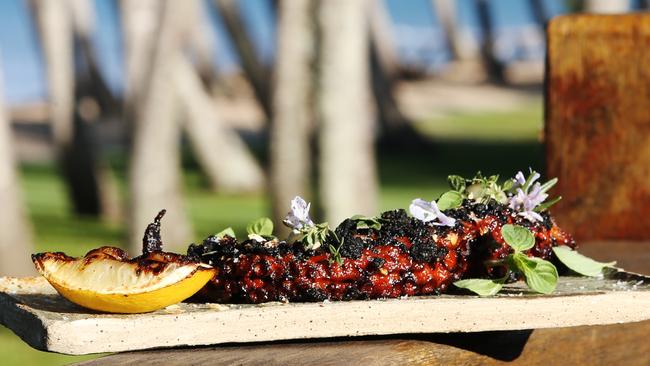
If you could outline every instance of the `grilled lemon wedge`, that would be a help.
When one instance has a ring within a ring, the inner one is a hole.
[[[215,270],[207,265],[189,261],[178,255],[168,253],[156,252],[129,260],[120,248],[103,247],[93,250],[81,258],[73,258],[61,253],[42,253],[31,256],[37,269],[62,296],[74,303],[93,310],[115,313],[139,313],[153,311],[182,301],[199,291],[215,274]]]
[[[62,296],[74,303],[93,310],[115,313],[140,313],[153,311],[185,300],[200,290],[215,274],[216,270],[209,266],[189,259],[185,256],[162,251],[162,241],[160,235],[160,222],[165,213],[163,209],[146,229],[143,239],[143,255],[130,259],[122,249],[114,247],[101,247],[88,252],[84,257],[74,258],[59,252],[38,253],[31,256],[37,269]]]

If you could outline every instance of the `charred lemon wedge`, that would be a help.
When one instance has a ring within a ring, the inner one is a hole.
[[[147,229],[144,240],[143,254],[130,260],[123,250],[113,247],[102,247],[91,251],[81,258],[73,258],[59,252],[33,254],[32,259],[37,269],[62,296],[74,303],[93,310],[115,313],[140,313],[153,311],[183,301],[197,292],[215,275],[216,270],[209,266],[190,260],[186,257],[178,254],[162,252],[159,232],[161,218],[164,210]]]

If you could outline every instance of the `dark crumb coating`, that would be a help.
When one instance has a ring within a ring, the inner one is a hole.
[[[557,227],[548,214],[543,214],[544,222],[533,224],[513,213],[508,207],[495,203],[479,204],[466,200],[460,208],[445,211],[447,215],[457,220],[454,227],[438,226],[409,217],[405,210],[383,212],[380,217],[381,229],[358,229],[355,221],[349,219],[342,222],[335,230],[336,235],[343,243],[339,250],[343,263],[339,265],[333,259],[327,245],[336,243],[332,236],[328,237],[327,242],[317,250],[305,250],[301,243],[290,244],[282,241],[258,242],[250,239],[240,243],[230,237],[209,237],[201,244],[192,244],[188,250],[188,256],[214,266],[219,272],[197,296],[203,300],[216,302],[257,303],[272,301],[303,301],[348,300],[438,294],[446,291],[453,282],[468,276],[499,276],[499,268],[487,269],[483,263],[487,260],[504,258],[510,251],[500,234],[500,228],[509,222],[530,228],[536,238],[536,246],[528,251],[528,255],[549,259],[552,255],[551,246],[562,245],[576,246],[572,238]]]

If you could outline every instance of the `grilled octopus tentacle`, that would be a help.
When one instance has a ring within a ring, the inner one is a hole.
[[[543,214],[544,221],[533,224],[512,212],[507,206],[496,203],[481,204],[466,200],[460,208],[449,210],[445,213],[457,221],[453,227],[437,226],[409,217],[404,210],[386,211],[378,219],[382,224],[380,230],[369,228],[358,229],[354,221],[346,220],[334,231],[343,244],[339,249],[343,263],[337,263],[325,246],[315,250],[307,250],[299,243],[292,244],[277,241],[261,242],[250,239],[240,243],[231,237],[209,237],[200,244],[192,244],[188,250],[188,255],[218,268],[219,273],[199,294],[210,301],[257,303],[269,301],[306,301],[345,300],[438,294],[446,291],[453,282],[468,276],[502,276],[498,268],[488,268],[483,264],[487,260],[504,258],[512,251],[500,235],[501,227],[509,223],[527,226],[536,238],[536,245],[528,251],[528,255],[548,259],[552,257],[552,246],[563,245],[575,246],[573,239],[556,225],[547,213]]]

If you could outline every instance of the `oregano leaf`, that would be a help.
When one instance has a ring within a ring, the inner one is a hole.
[[[596,261],[577,252],[578,251],[573,250],[567,246],[559,246],[553,247],[553,251],[559,260],[571,270],[585,276],[594,277],[599,277],[603,275],[603,270],[608,267],[614,267],[616,262],[605,263]]]
[[[437,202],[438,208],[442,211],[457,208],[461,206],[463,201],[463,195],[457,191],[448,191],[441,195]]]
[[[354,215],[349,219],[356,222],[356,229],[370,229],[381,230],[381,223],[378,218],[373,217],[369,217],[361,215]]]
[[[503,286],[503,280],[479,279],[466,279],[453,282],[454,286],[472,291],[480,296],[492,296],[496,294],[500,291]]]
[[[536,292],[544,294],[550,294],[555,290],[558,280],[558,275],[556,267],[550,262],[536,257],[529,257],[522,253],[514,253],[512,256],[512,262],[518,271],[524,275],[526,283],[530,289]]]
[[[273,228],[274,228],[272,220],[266,217],[262,217],[248,224],[246,229],[248,234],[254,234],[262,236],[273,236]]]
[[[234,230],[233,231],[232,227],[229,227],[225,229],[214,235],[219,239],[221,239],[226,236],[229,236],[233,238],[237,238],[236,237]]]
[[[525,251],[531,248],[535,245],[535,239],[531,231],[524,227],[517,225],[507,224],[502,227],[501,232],[503,238],[505,242],[517,252]]]

